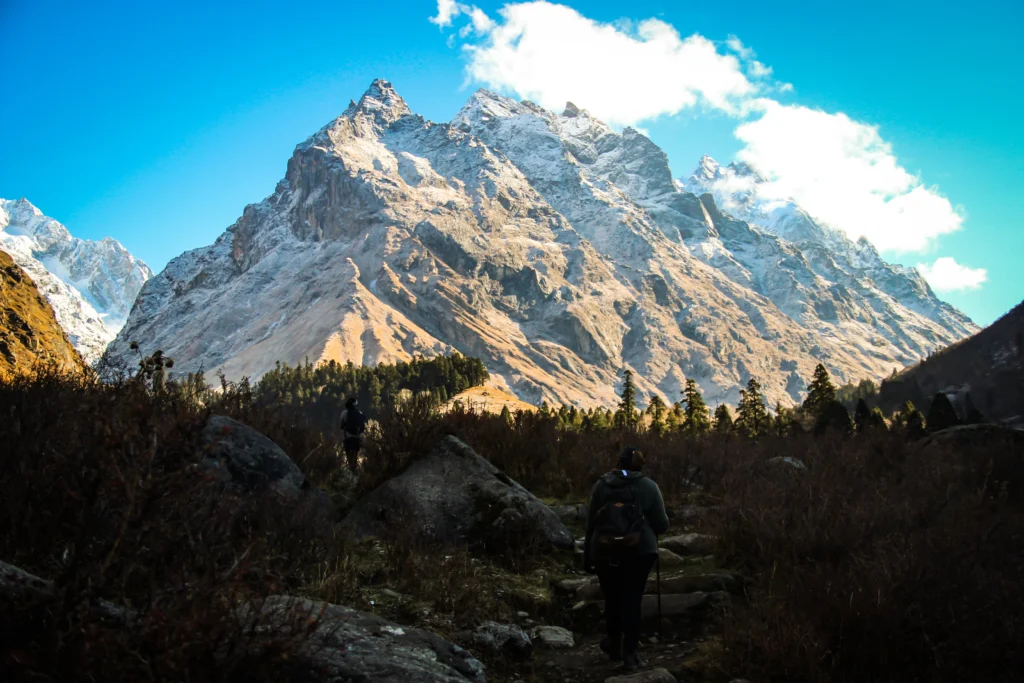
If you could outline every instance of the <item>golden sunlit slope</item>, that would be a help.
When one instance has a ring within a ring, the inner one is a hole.
[[[39,292],[34,282],[12,259],[6,252],[0,251],[0,375],[28,370],[38,361],[54,361],[66,368],[81,368],[84,364],[82,358],[74,348],[64,331],[58,324],[52,308]]]
[[[480,412],[500,413],[503,407],[507,406],[510,412],[514,413],[518,410],[529,411],[535,411],[536,407],[517,398],[506,390],[492,386],[481,386],[468,389],[458,394],[452,398],[442,407],[442,411],[450,410],[457,401],[462,403],[465,408]]]

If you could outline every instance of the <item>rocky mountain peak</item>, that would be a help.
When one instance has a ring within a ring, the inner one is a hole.
[[[695,194],[674,184],[665,152],[636,130],[615,131],[572,104],[559,114],[482,89],[474,93],[447,126],[421,122],[387,83],[377,80],[355,106],[297,149],[275,194],[246,211],[212,246],[183,254],[143,288],[127,324],[107,353],[127,358],[132,340],[153,344],[174,357],[181,371],[222,370],[230,377],[259,377],[278,361],[294,364],[304,359],[372,364],[453,350],[482,359],[495,379],[532,404],[544,400],[587,405],[612,405],[623,366],[634,370],[641,393],[677,396],[686,379],[696,379],[710,401],[737,401],[739,388],[753,375],[763,382],[769,401],[796,402],[817,362],[825,362],[839,382],[884,374],[964,335],[965,322],[905,278],[887,294],[868,282],[875,272],[899,280],[896,270],[844,272],[824,241],[798,243],[732,214],[708,182],[725,172],[710,156],[702,160],[703,178],[694,178]]]
[[[363,113],[372,117],[382,125],[387,125],[412,113],[405,101],[397,92],[389,81],[379,78],[374,80],[358,101],[344,113],[350,117]]]

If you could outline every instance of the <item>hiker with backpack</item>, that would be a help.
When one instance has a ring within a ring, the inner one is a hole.
[[[616,469],[602,476],[594,485],[589,503],[584,552],[584,563],[588,571],[596,571],[605,600],[606,637],[600,646],[613,661],[621,661],[625,670],[632,671],[642,665],[637,651],[642,622],[642,602],[647,579],[657,559],[659,534],[666,532],[669,523],[662,495],[656,483],[642,474],[643,454],[635,448],[626,448],[619,457]]]
[[[366,427],[367,417],[357,408],[357,400],[354,396],[346,400],[346,408],[341,415],[340,422],[343,435],[343,444],[349,469],[355,474],[358,467],[358,456],[362,443],[362,437]]]

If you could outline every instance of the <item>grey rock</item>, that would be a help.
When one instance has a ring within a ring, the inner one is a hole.
[[[39,577],[7,563],[0,562],[0,613],[16,606],[22,608],[34,605],[44,607],[57,601],[57,593],[53,582]],[[129,625],[136,617],[136,611],[97,598],[88,606],[93,615],[117,625]]]
[[[669,568],[681,566],[686,564],[687,560],[665,547],[659,547],[658,551],[659,561],[662,568]]]
[[[486,679],[483,665],[462,648],[428,631],[398,625],[377,616],[342,606],[286,596],[273,596],[261,602],[247,605],[240,611],[242,622],[255,636],[250,645],[255,652],[274,643],[286,643],[298,633],[308,629],[311,620],[315,625],[308,638],[302,639],[296,650],[281,667],[282,680],[300,680],[318,683],[359,680],[398,683],[404,682],[431,683],[484,683]]]
[[[386,482],[357,503],[341,525],[359,536],[381,535],[398,524],[413,530],[424,539],[443,542],[480,544],[499,550],[530,543],[563,548],[572,548],[573,538],[554,512],[524,488],[496,468],[455,437],[448,436],[430,454],[415,462],[402,474]]]
[[[686,533],[662,538],[659,542],[661,547],[681,556],[704,555],[713,552],[716,540],[713,536],[697,533]]]
[[[550,625],[543,625],[535,628],[530,632],[531,638],[539,645],[551,649],[572,649],[575,645],[575,641],[572,632],[564,628]]]
[[[664,594],[680,594],[700,592],[707,593],[722,592],[738,592],[743,584],[738,577],[725,573],[713,573],[662,577],[660,590]],[[580,585],[575,592],[576,597],[581,600],[595,600],[604,599],[599,582],[595,581]],[[652,594],[656,593],[658,589],[656,576],[652,575],[648,580],[645,587],[645,593]]]
[[[587,505],[583,504],[577,505],[565,505],[551,506],[551,508],[565,523],[582,522],[586,522],[588,511]]]
[[[232,488],[241,492],[247,492],[269,489],[290,498],[298,498],[305,482],[305,477],[288,455],[274,442],[253,428],[224,416],[210,416],[202,433],[202,441],[205,454],[202,464]]]
[[[530,637],[519,627],[514,624],[502,624],[492,621],[488,621],[478,627],[472,637],[474,643],[494,653],[501,654],[517,659],[527,659],[532,655],[533,644]]]
[[[630,674],[625,674],[613,676],[605,679],[605,683],[677,683],[677,679],[664,668],[654,668]]]

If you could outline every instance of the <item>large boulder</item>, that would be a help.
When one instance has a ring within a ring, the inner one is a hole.
[[[337,605],[284,596],[273,596],[260,603],[246,606],[239,615],[256,636],[250,645],[257,650],[279,644],[290,645],[291,653],[282,666],[281,679],[311,683],[349,681],[373,681],[381,683],[485,683],[484,666],[464,649],[428,631],[399,625],[374,615]]]
[[[717,539],[709,535],[697,533],[685,533],[666,537],[660,539],[660,547],[668,550],[677,555],[683,556],[704,555],[713,553]]]
[[[414,462],[405,472],[383,484],[358,502],[342,522],[343,526],[358,536],[385,536],[390,531],[401,529],[428,541],[477,544],[499,550],[531,543],[572,549],[574,539],[554,511],[455,437],[448,436],[430,454]]]
[[[305,485],[305,477],[288,455],[275,443],[257,430],[225,416],[210,416],[202,432],[202,444],[204,451],[202,465],[237,492],[249,492],[268,489],[291,498],[297,498]]]

